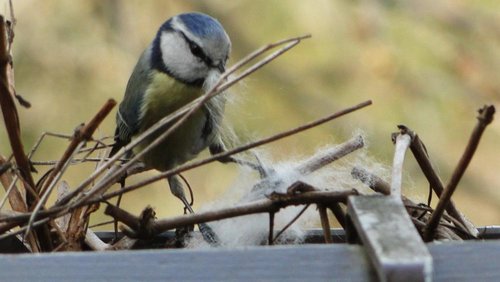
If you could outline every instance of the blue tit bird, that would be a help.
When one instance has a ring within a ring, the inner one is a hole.
[[[214,85],[224,71],[231,49],[231,41],[221,24],[215,19],[205,14],[192,12],[176,15],[161,25],[154,39],[141,55],[128,82],[123,100],[120,105],[116,117],[115,143],[111,151],[110,156],[157,122],[200,96]],[[151,168],[161,171],[166,171],[194,158],[203,150],[209,147],[212,153],[220,152],[224,148],[219,133],[219,128],[224,110],[225,98],[220,95],[213,98],[175,130],[161,143],[143,156],[141,160],[147,168]],[[187,208],[192,211],[184,196],[183,188],[176,175],[168,179],[172,193],[183,201]],[[134,149],[133,153],[138,154],[162,132],[152,136]],[[167,130],[172,124],[168,124],[161,131]]]

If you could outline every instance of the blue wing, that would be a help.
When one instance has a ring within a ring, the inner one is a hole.
[[[150,82],[150,64],[151,48],[149,47],[144,51],[135,67],[131,76],[128,82],[124,98],[119,107],[116,117],[116,122],[117,126],[115,132],[115,143],[111,151],[110,156],[112,156],[122,147],[128,144],[131,140],[132,136],[138,132],[140,128],[141,116],[140,111],[145,93]]]

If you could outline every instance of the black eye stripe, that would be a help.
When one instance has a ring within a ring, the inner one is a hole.
[[[208,65],[206,66],[210,66],[213,64],[211,59],[205,54],[200,46],[193,41],[188,38],[183,32],[180,32],[180,33],[186,41],[187,42],[189,47],[192,54],[200,59]]]

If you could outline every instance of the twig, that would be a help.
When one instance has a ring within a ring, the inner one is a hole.
[[[343,157],[364,146],[364,142],[362,136],[357,136],[339,145],[334,146],[325,150],[321,150],[307,160],[303,161],[291,169],[292,170],[304,176],[309,174]],[[253,193],[261,189],[273,190],[276,187],[284,183],[284,179],[277,178],[275,174],[270,173],[268,177],[263,178],[257,183],[253,187],[250,194],[246,197],[258,196],[258,193]],[[316,190],[313,186],[311,190]],[[294,189],[293,186],[288,189]],[[303,189],[303,185],[299,187]]]
[[[362,168],[354,167],[351,173],[352,177],[361,181],[375,191],[389,196],[390,190],[390,184],[381,179],[377,176],[369,172]],[[429,216],[427,212],[431,212],[432,208],[425,206],[419,205],[414,202],[403,195],[402,200],[416,227],[422,234],[425,224],[420,218],[425,215],[424,219],[427,221]],[[465,238],[473,238],[468,232],[466,227],[460,222],[454,218],[444,213],[443,219],[453,223],[456,227],[453,229],[460,231],[460,234],[466,234]],[[413,215],[415,211],[424,211],[425,213],[418,216]],[[448,237],[442,237],[444,238],[457,239],[451,235]],[[441,221],[440,225],[445,225],[445,221]],[[441,233],[446,233],[443,231],[438,227]]]
[[[122,209],[109,203],[108,203],[104,212],[104,214],[110,215],[115,219],[117,219],[134,230],[138,230],[140,225],[139,218],[125,210]]]
[[[4,120],[10,143],[17,165],[24,180],[33,188],[34,187],[34,181],[31,174],[29,162],[24,150],[21,140],[18,113],[13,100],[13,95],[11,92],[8,71],[9,73],[10,56],[8,52],[8,47],[6,31],[6,25],[4,17],[0,15],[0,105]]]
[[[357,136],[346,142],[338,146],[332,147],[318,155],[316,155],[306,161],[302,164],[296,169],[300,174],[305,175],[309,174],[319,169],[332,162],[337,160],[354,151],[363,147],[364,143],[362,136]]]
[[[94,132],[108,114],[109,114],[116,104],[116,100],[109,99],[87,125],[77,129],[69,145],[61,158],[49,175],[44,186],[39,190],[43,195],[42,197],[35,207],[29,220],[26,234],[28,234],[30,230],[30,225],[36,217],[38,212],[44,205],[51,193],[67,167],[75,153],[83,146],[85,141],[91,138]]]
[[[276,241],[279,237],[280,236],[295,222],[299,219],[302,214],[307,210],[310,205],[308,204],[309,205],[305,205],[303,209],[289,222],[277,233],[273,240],[273,243],[276,242]]]
[[[327,213],[326,207],[323,205],[318,205],[318,209],[321,221],[325,243],[329,244],[334,242],[333,241],[331,236],[331,232],[328,218]]]
[[[110,247],[110,245],[105,243],[89,228],[88,228],[86,232],[85,238],[84,240],[85,242],[92,250],[97,251],[104,251]]]
[[[422,171],[426,177],[431,187],[439,198],[441,197],[444,190],[444,186],[442,181],[436,171],[433,167],[424,144],[421,140],[419,136],[410,129],[406,128],[407,133],[412,137],[412,142],[410,148],[414,156]],[[462,214],[457,208],[454,202],[450,199],[449,203],[446,208],[446,211],[453,217],[461,223],[472,236],[475,236],[477,232],[467,224],[467,221]]]
[[[78,147],[80,143],[85,142],[91,139],[94,132],[108,114],[109,114],[116,104],[116,101],[110,98],[97,113],[88,124],[83,127],[78,128],[72,137],[71,141],[63,155],[56,165],[54,169],[45,181],[45,185],[41,188],[40,192],[43,193],[51,186],[55,185],[54,181],[53,181],[56,176],[66,164],[71,159],[75,152],[78,152]]]
[[[405,132],[403,128],[400,127],[400,132],[395,139],[396,146],[393,161],[392,173],[391,178],[391,186],[390,195],[401,198],[401,192],[402,183],[403,165],[404,159],[406,152],[409,147],[411,141],[411,137]]]
[[[455,169],[450,180],[443,193],[426,227],[425,234],[425,238],[427,241],[431,241],[434,235],[436,228],[438,225],[441,217],[453,194],[458,184],[473,156],[477,148],[482,135],[487,125],[488,125],[492,122],[495,111],[495,107],[492,105],[488,106],[485,106],[479,110],[478,121],[471,135],[465,151]]]
[[[133,158],[123,165],[120,169],[115,172],[110,174],[101,181],[95,185],[93,189],[85,196],[79,202],[85,201],[97,194],[105,190],[119,179],[127,169],[131,166],[145,154],[168,136],[177,127],[209,99],[222,92],[243,78],[271,61],[297,44],[302,40],[311,36],[302,36],[281,41],[267,46],[260,49],[246,57],[222,74],[215,86],[205,94],[173,113],[165,117],[152,126],[133,140],[112,157],[109,161],[105,163],[76,188],[70,195],[60,201],[57,205],[63,205],[70,201],[74,196],[80,193],[119,158],[157,131],[162,128],[166,124],[176,119],[180,118],[177,122],[159,136],[151,143]],[[261,54],[272,48],[289,42],[289,44],[263,60],[257,63],[242,74],[237,77],[231,79],[227,82],[223,83],[228,77],[231,74]]]
[[[357,190],[348,190],[350,191],[330,192],[308,192],[295,195],[290,195],[274,194],[268,199],[261,200],[238,206],[217,210],[202,213],[190,214],[166,219],[162,219],[152,223],[151,230],[154,230],[154,235],[174,228],[230,218],[250,214],[276,212],[281,208],[292,205],[323,204],[327,204],[340,201],[345,202],[348,196],[357,194]],[[130,227],[137,226],[139,218],[134,216],[132,220],[125,218],[119,218],[120,214],[116,212],[119,211],[114,207],[110,209],[106,209],[105,214],[112,216],[122,222],[127,221]]]
[[[106,221],[94,224],[89,226],[88,228],[94,228],[107,225],[111,224],[115,222],[114,220],[110,220]]]
[[[328,205],[329,210],[330,209],[340,225],[341,225],[341,227],[345,229],[346,227],[346,217],[345,213],[342,209],[339,203],[335,203]]]
[[[11,232],[7,233],[6,232],[14,227],[18,226],[20,224],[15,222],[13,223],[7,223],[11,226],[7,227],[4,227],[0,228],[0,237],[0,241],[11,236],[14,236],[25,232],[27,228],[27,226],[20,227],[19,229]],[[52,220],[50,219],[52,218],[43,218],[33,223],[31,227],[34,228],[45,224]]]
[[[268,245],[273,245],[274,241],[273,239],[274,235],[274,226],[275,212],[274,210],[270,212],[269,213],[269,228],[268,241]]]
[[[220,153],[203,160],[191,162],[168,171],[159,174],[150,178],[129,186],[125,187],[119,191],[107,193],[100,197],[86,202],[89,203],[93,203],[112,198],[120,194],[129,192],[167,177],[213,162],[225,157],[242,152],[246,150],[266,144],[298,133],[305,130],[309,129],[360,109],[372,104],[371,100],[364,102],[317,120],[295,128],[248,144],[222,153]],[[74,205],[82,205],[81,201]]]
[[[49,136],[63,138],[70,140],[72,137],[72,135],[67,135],[55,133],[47,132],[43,132],[35,143],[31,149],[29,155],[28,153],[28,157],[31,161],[31,159],[34,154],[38,149],[42,142],[45,138],[47,136]],[[58,161],[54,161],[54,165],[56,162]]]
[[[359,167],[353,167],[351,174],[352,177],[359,180],[368,186],[373,190],[377,192],[381,193],[385,195],[390,195],[390,184],[383,180],[381,178],[374,174],[370,173],[363,168]]]
[[[14,77],[13,72],[11,56],[10,52],[13,38],[13,26],[7,27],[4,17],[0,15],[0,106],[13,154],[22,179],[26,189],[34,189],[35,185],[31,172],[29,161],[25,153],[21,138],[21,131],[18,113],[13,99],[15,93],[13,81]],[[50,250],[52,245],[50,239],[46,236],[48,229],[36,233],[36,239],[29,241],[33,251],[46,250]],[[26,205],[28,208],[35,198],[27,192]],[[13,7],[10,6],[12,15],[13,17]],[[7,29],[10,33],[8,38]],[[15,18],[11,20],[15,21]],[[40,249],[38,246],[40,243]]]
[[[374,191],[386,195],[390,195],[390,184],[374,174],[371,173],[362,168],[358,167],[354,167],[351,172],[352,177],[359,180],[365,184]],[[416,205],[415,203],[406,197],[407,196],[402,195],[402,200],[404,204],[411,204]]]
[[[0,176],[0,181],[4,187],[6,191],[5,196],[2,200],[0,207],[2,207],[7,198],[9,202],[13,211],[22,212],[27,212],[28,209],[22,195],[21,194],[15,185],[15,183],[11,174],[12,173],[5,173]],[[4,164],[6,160],[0,155],[0,164]]]

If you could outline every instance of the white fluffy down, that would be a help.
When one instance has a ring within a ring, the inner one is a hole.
[[[367,151],[365,147],[309,175],[301,175],[294,169],[310,157],[301,158],[294,157],[280,162],[273,162],[264,151],[260,150],[254,152],[264,164],[273,168],[276,172],[272,180],[281,181],[281,185],[273,186],[264,186],[262,190],[252,191],[253,186],[260,181],[255,172],[247,168],[241,168],[237,179],[218,200],[204,205],[202,211],[214,210],[238,205],[260,199],[273,192],[286,193],[287,188],[296,181],[300,180],[312,185],[318,189],[325,191],[338,191],[355,188],[364,192],[371,193],[359,181],[352,178],[351,169],[355,166],[363,167],[386,179],[390,174],[389,168],[375,161],[367,155]],[[232,247],[259,245],[267,241],[269,229],[269,214],[256,214],[209,223],[221,241],[221,246]],[[278,243],[284,241],[294,243],[299,243],[304,240],[305,230],[320,226],[319,217],[316,206],[311,205],[303,215],[278,239]],[[303,206],[293,206],[279,211],[275,216],[275,222],[274,235],[299,213]],[[188,247],[195,248],[209,246],[200,238],[194,238],[188,243]],[[317,150],[316,155],[331,149],[333,145],[328,145]]]

